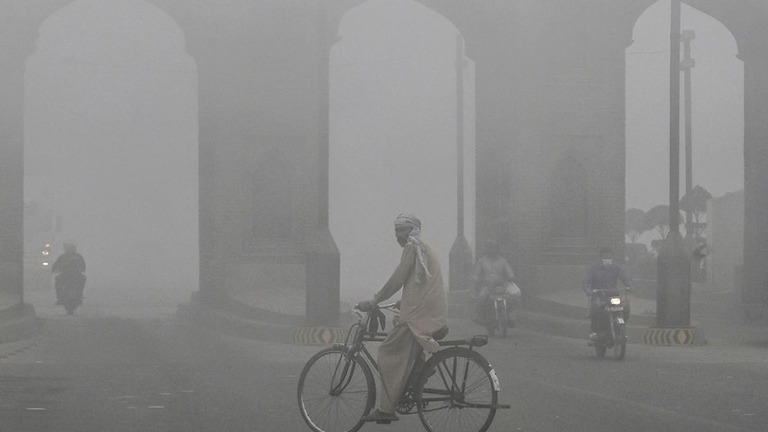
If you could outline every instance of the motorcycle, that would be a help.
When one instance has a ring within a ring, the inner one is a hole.
[[[624,359],[626,351],[626,344],[627,340],[625,330],[626,323],[625,304],[628,312],[628,292],[623,297],[613,292],[607,290],[595,289],[592,294],[597,297],[600,313],[602,317],[600,320],[600,331],[597,332],[597,339],[593,341],[595,350],[598,357],[604,357],[608,349],[612,349],[614,359],[620,361]]]
[[[521,292],[516,284],[511,283],[503,288],[503,291],[491,293],[484,308],[486,320],[485,325],[489,335],[493,336],[498,331],[502,337],[506,337],[508,333],[508,329],[515,327],[517,319],[516,314],[521,298]]]
[[[489,298],[487,321],[486,325],[489,335],[493,336],[498,330],[502,337],[507,337],[508,329],[514,327],[516,323],[515,318],[515,311],[514,302],[510,296],[506,294],[492,294]]]
[[[77,308],[82,305],[84,284],[85,284],[85,276],[81,274],[77,275],[67,275],[61,274],[58,275],[61,291],[61,297],[57,303],[64,307],[68,315],[72,315]]]

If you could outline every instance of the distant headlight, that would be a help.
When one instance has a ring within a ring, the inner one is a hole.
[[[621,298],[619,297],[613,297],[610,299],[610,303],[613,305],[620,305],[621,303]]]

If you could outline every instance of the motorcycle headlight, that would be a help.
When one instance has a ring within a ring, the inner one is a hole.
[[[619,297],[612,297],[610,300],[610,304],[613,305],[620,305],[621,303],[621,298]]]

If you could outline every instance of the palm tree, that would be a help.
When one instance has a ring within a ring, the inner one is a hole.
[[[693,223],[691,230],[693,238],[699,238],[704,227],[701,223],[702,217],[706,213],[708,200],[712,198],[712,194],[698,184],[691,191],[683,196],[680,201],[680,209],[693,216],[692,221],[686,220],[687,224]]]

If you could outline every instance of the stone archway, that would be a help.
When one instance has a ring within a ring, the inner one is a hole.
[[[463,82],[467,84],[466,94],[473,93],[473,65],[462,54],[457,54],[457,30],[444,16],[414,1],[374,1],[366,2],[348,11],[340,23],[340,41],[331,49],[331,103],[330,188],[331,228],[341,254],[342,291],[347,297],[357,295],[373,281],[384,281],[391,270],[380,263],[391,261],[398,248],[392,237],[394,219],[400,212],[412,212],[422,219],[424,236],[441,253],[444,277],[449,275],[448,254],[457,235],[457,80],[456,63],[458,55],[466,64]],[[472,94],[465,104],[465,225],[470,241],[474,241],[474,99]],[[365,23],[372,16],[376,16],[377,28]]]
[[[185,37],[172,18],[149,2],[114,2],[77,0],[50,16],[41,27],[37,51],[27,60],[27,97],[25,127],[25,199],[46,199],[62,218],[62,231],[54,234],[54,253],[58,253],[63,238],[76,238],[88,263],[89,286],[93,289],[90,299],[94,304],[175,304],[198,288],[198,218],[197,75],[194,61],[185,53]],[[46,190],[52,192],[45,198],[40,192]]]
[[[735,39],[738,59],[743,61],[744,79],[744,173],[745,195],[744,226],[744,265],[741,295],[743,303],[764,303],[768,294],[768,275],[764,271],[764,264],[768,258],[764,245],[768,242],[768,198],[768,179],[765,174],[764,166],[768,163],[768,148],[765,144],[765,136],[768,136],[768,106],[767,73],[768,52],[765,48],[765,42],[768,38],[768,10],[763,3],[749,1],[741,2],[736,1],[686,0],[684,3],[710,16],[726,27]],[[657,2],[649,1],[639,6],[631,22],[633,26],[636,19],[648,7]]]

